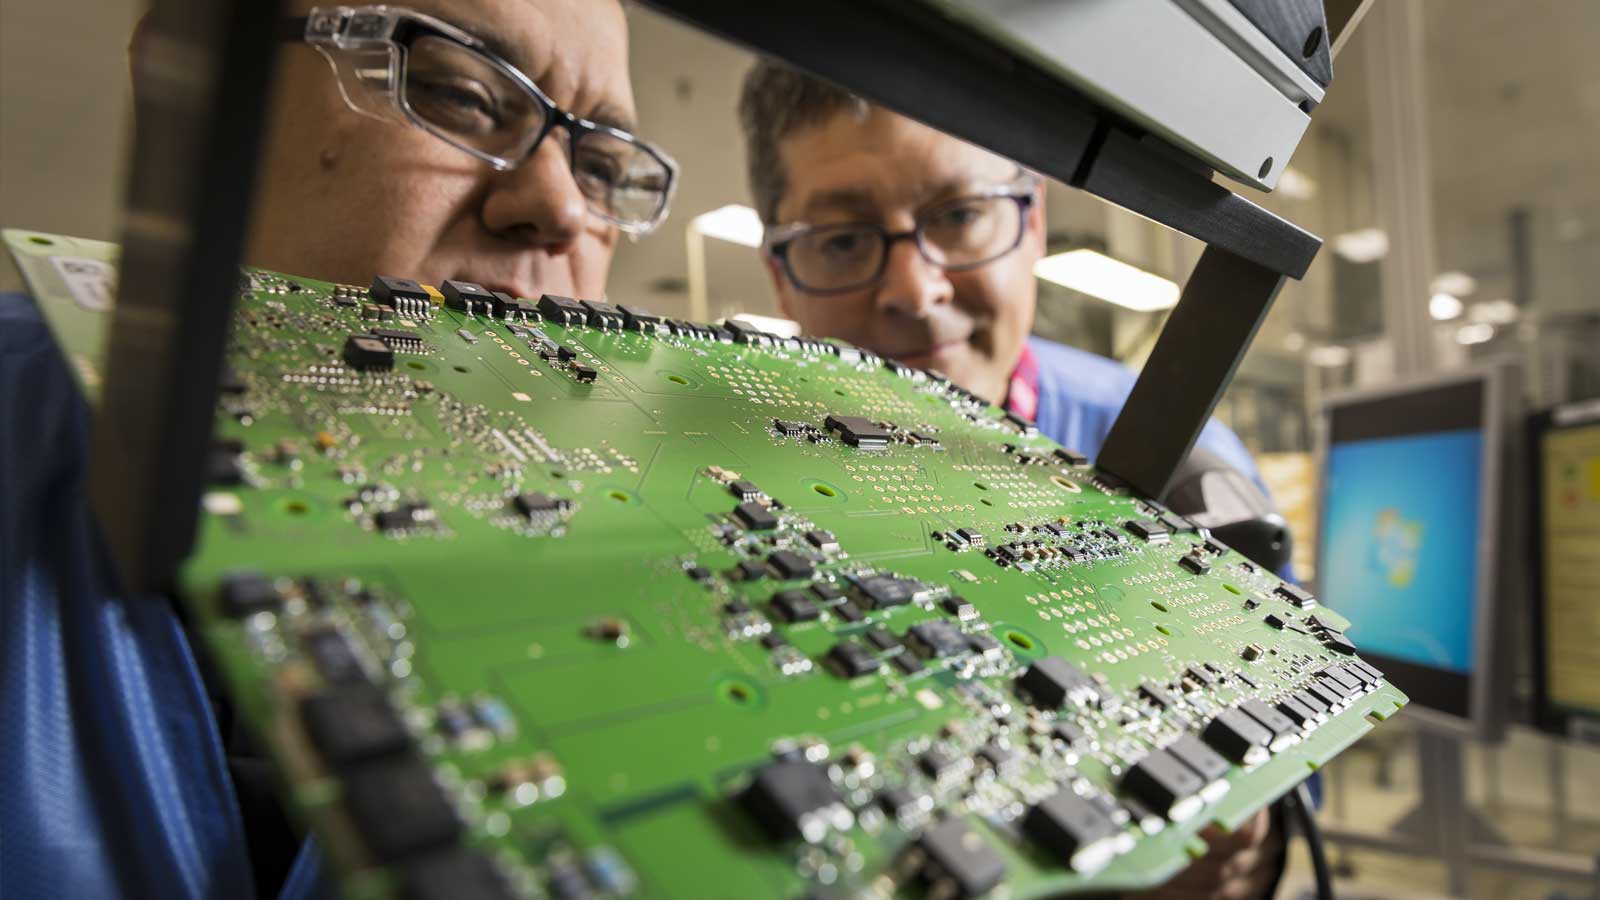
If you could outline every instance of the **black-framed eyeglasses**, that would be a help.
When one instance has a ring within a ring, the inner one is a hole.
[[[769,228],[763,244],[766,253],[781,263],[790,281],[804,293],[835,294],[862,289],[877,283],[885,273],[893,243],[911,239],[924,259],[948,271],[971,270],[1001,258],[1020,246],[1039,180],[1029,173],[1006,186],[937,203],[918,213],[912,230],[894,233],[875,223],[816,225],[797,223]]]
[[[302,40],[317,49],[332,65],[344,100],[356,112],[421,129],[502,171],[520,166],[554,128],[565,128],[570,138],[568,153],[572,174],[593,212],[629,233],[642,234],[654,230],[666,216],[677,179],[677,164],[663,151],[625,131],[577,117],[553,103],[528,76],[487,48],[479,38],[447,22],[403,7],[383,6],[314,8],[308,16],[286,19],[284,39]]]

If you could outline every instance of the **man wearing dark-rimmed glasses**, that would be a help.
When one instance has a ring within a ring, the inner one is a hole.
[[[1031,421],[1058,442],[1095,457],[1133,383],[1133,373],[1112,360],[1030,335],[1037,293],[1032,269],[1045,250],[1042,184],[1013,163],[777,63],[762,61],[746,76],[740,102],[752,195],[766,228],[761,251],[782,312],[811,334],[841,338],[906,364],[941,371],[962,387]],[[1282,832],[1265,810],[1231,833],[1203,832],[1211,851],[1154,894],[1159,897],[1255,900],[1270,895],[1284,863]],[[1203,431],[1197,446],[1253,478],[1256,467],[1237,436],[1213,420]]]

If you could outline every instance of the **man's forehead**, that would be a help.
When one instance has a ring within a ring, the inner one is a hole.
[[[610,0],[408,0],[404,5],[448,22],[476,36],[491,51],[530,76],[551,99],[579,116],[631,131],[634,123],[634,106],[627,73],[627,31],[618,5]]]
[[[787,184],[783,207],[800,216],[834,212],[866,214],[915,207],[980,187],[1007,181],[1018,172],[1016,164],[966,142],[887,111],[875,109],[865,120],[842,114],[818,126],[799,131],[785,139],[781,148]]]

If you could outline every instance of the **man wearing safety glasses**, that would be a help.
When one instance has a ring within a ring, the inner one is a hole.
[[[762,252],[782,311],[807,333],[844,339],[913,366],[938,370],[977,395],[1037,423],[1041,431],[1069,447],[1095,457],[1133,383],[1133,374],[1113,360],[1030,336],[1037,293],[1032,268],[1044,253],[1044,191],[1040,179],[1006,160],[779,64],[760,61],[745,78],[740,104],[752,195],[766,228]],[[1204,832],[1211,850],[1153,896],[1244,899],[1269,897],[1283,868],[1282,828],[1265,811],[1232,833]],[[1232,432],[1212,420],[1197,445],[1259,482],[1250,454]]]
[[[434,283],[454,277],[527,298],[547,292],[598,299],[605,296],[607,269],[620,234],[648,234],[664,220],[676,181],[676,164],[664,152],[635,136],[634,105],[627,72],[627,31],[620,5],[572,0],[437,0],[415,4],[431,14],[396,6],[322,7],[284,21],[279,75],[248,261],[265,267],[364,285],[377,273],[400,273]]]
[[[530,298],[545,292],[601,299],[618,236],[647,234],[664,220],[676,178],[675,163],[635,135],[624,13],[614,0],[415,0],[417,8],[297,6],[285,25],[247,262],[307,276],[365,285],[375,273],[401,274],[436,283],[455,277]],[[184,631],[163,597],[126,597],[105,565],[84,497],[88,411],[35,308],[23,298],[0,295],[0,694],[6,702],[0,752],[0,897],[310,898],[324,895],[319,855],[281,819],[266,764],[230,739],[229,715],[214,716]],[[400,894],[435,897],[442,877],[452,896],[514,896],[494,878],[477,871],[403,873]],[[135,91],[149,90],[163,78],[159,49],[136,35],[132,49]]]

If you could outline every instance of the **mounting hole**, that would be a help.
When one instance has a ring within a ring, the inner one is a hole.
[[[1158,601],[1151,601],[1151,606],[1164,613],[1169,611],[1168,607]]]
[[[293,516],[302,516],[311,512],[311,506],[304,501],[299,499],[290,499],[284,501],[280,507],[284,513]]]
[[[1050,477],[1051,482],[1057,486],[1071,493],[1081,493],[1081,488],[1077,483],[1058,474],[1052,474]]]
[[[828,485],[820,483],[812,484],[812,490],[823,496],[831,498],[837,497],[837,491]]]
[[[980,503],[986,506],[993,507],[994,504],[989,499],[985,498],[980,498]]]
[[[49,238],[38,236],[30,236],[29,241],[34,244],[44,246],[53,246],[55,242]]]
[[[668,381],[679,385],[688,385],[689,383],[687,379],[680,375],[674,374],[670,374],[666,376]]]
[[[621,503],[630,503],[634,498],[626,492],[619,489],[611,489],[606,495],[611,499]]]
[[[849,394],[842,389],[836,388],[832,391],[837,395],[843,397],[849,396]]]
[[[988,491],[989,487],[985,484],[981,482],[974,482],[974,486],[980,490]]]
[[[407,367],[414,370],[423,371],[427,369],[427,367],[424,363],[417,361],[407,361]]]
[[[466,367],[458,365],[453,367],[456,372],[463,373],[468,373],[471,371]]]
[[[717,693],[722,700],[736,706],[746,707],[755,705],[760,701],[761,697],[760,691],[755,685],[740,679],[728,679],[719,683],[717,687]]]
[[[1008,642],[1023,650],[1030,651],[1036,648],[1033,640],[1026,635],[1016,631],[1007,631],[1004,636]]]
[[[1258,172],[1258,177],[1265,178],[1272,167],[1273,163],[1273,157],[1268,157],[1263,162]]]
[[[1313,29],[1308,35],[1303,48],[1303,57],[1308,59],[1314,55],[1320,48],[1324,37],[1324,31],[1322,27],[1318,26]]]
[[[1162,634],[1167,636],[1171,636],[1172,632],[1164,625],[1157,625],[1156,630]]]
[[[1238,587],[1230,583],[1224,583],[1224,588],[1233,594],[1242,596],[1242,590]]]

